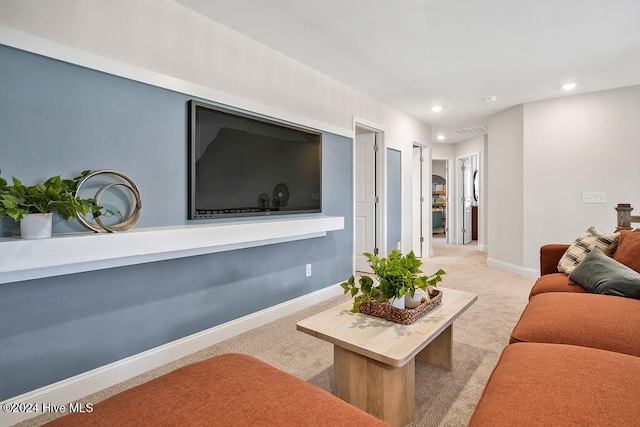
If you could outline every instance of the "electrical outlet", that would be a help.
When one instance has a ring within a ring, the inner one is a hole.
[[[582,195],[582,203],[603,204],[606,202],[605,193],[603,192],[583,192]]]
[[[311,264],[306,264],[306,277],[310,277],[312,275]]]

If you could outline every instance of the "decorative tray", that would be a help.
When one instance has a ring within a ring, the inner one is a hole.
[[[361,313],[378,317],[401,324],[410,324],[414,322],[419,318],[440,304],[442,299],[442,291],[435,289],[429,293],[430,299],[423,298],[421,304],[412,309],[399,309],[391,306],[389,302],[380,303],[370,302],[362,303],[359,307],[360,314]],[[364,298],[361,296],[355,300]]]

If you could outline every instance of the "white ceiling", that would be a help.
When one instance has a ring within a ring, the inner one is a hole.
[[[470,137],[453,135],[452,129],[486,126],[489,115],[524,102],[640,84],[640,0],[206,0],[175,0],[216,21],[433,126],[433,138],[440,133],[446,136],[445,142],[457,142]],[[570,81],[578,82],[577,88],[568,94],[560,86]],[[438,114],[431,111],[433,104],[444,108]],[[497,96],[496,102],[486,103],[482,98]]]

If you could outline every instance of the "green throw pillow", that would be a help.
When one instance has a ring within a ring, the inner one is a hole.
[[[598,248],[596,247],[587,255],[581,263],[576,266],[569,276],[572,281],[580,285],[588,291],[593,293],[626,297],[631,298],[640,299],[640,274],[630,268],[607,256]]]

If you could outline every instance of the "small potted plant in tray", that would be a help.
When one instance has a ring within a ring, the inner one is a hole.
[[[0,217],[10,217],[20,222],[21,234],[22,238],[43,238],[51,236],[52,216],[53,212],[58,212],[66,221],[78,214],[85,216],[90,213],[94,218],[102,215],[102,207],[95,204],[91,198],[84,199],[76,197],[75,193],[78,183],[91,172],[86,170],[78,176],[70,180],[64,180],[57,176],[51,177],[43,183],[30,186],[25,186],[18,178],[12,177],[12,185],[8,185],[6,179],[0,178]],[[113,214],[110,210],[105,212]]]
[[[350,293],[354,300],[353,312],[362,312],[362,305],[367,303],[382,304],[390,304],[399,309],[404,309],[405,298],[410,299],[423,292],[427,300],[429,295],[428,288],[437,286],[442,280],[442,275],[447,274],[441,269],[429,276],[421,275],[420,267],[422,263],[411,250],[406,256],[394,249],[386,258],[380,258],[369,253],[364,253],[377,279],[377,283],[369,276],[362,276],[356,285],[354,275],[341,284],[345,294]],[[414,308],[422,302],[421,298],[411,309]]]

